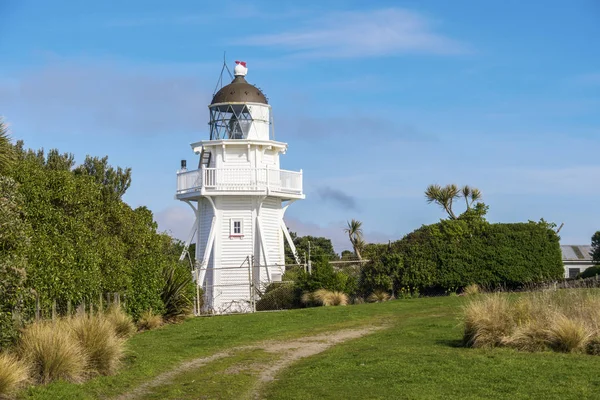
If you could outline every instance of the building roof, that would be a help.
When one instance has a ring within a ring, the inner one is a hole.
[[[564,261],[592,261],[592,245],[561,245],[562,259]]]
[[[255,103],[268,104],[267,99],[260,89],[248,83],[242,75],[236,75],[231,83],[221,88],[213,97],[211,104],[228,103]]]

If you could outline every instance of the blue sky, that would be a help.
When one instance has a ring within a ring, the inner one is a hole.
[[[192,211],[173,199],[179,159],[195,160],[188,143],[207,138],[208,107],[226,51],[230,69],[235,59],[246,60],[249,68],[248,80],[265,90],[274,112],[276,139],[289,143],[288,153],[281,159],[283,169],[304,170],[306,199],[289,208],[286,220],[293,231],[332,238],[338,250],[348,247],[341,228],[350,217],[362,220],[367,240],[386,242],[445,216],[442,211],[424,200],[423,192],[430,183],[470,184],[481,189],[492,223],[546,219],[563,225],[562,244],[589,244],[591,235],[600,228],[600,4],[597,0],[547,1],[265,1],[259,2],[159,1],[0,1],[0,112],[10,124],[14,139],[23,139],[28,147],[72,151],[80,162],[86,154],[107,155],[113,165],[133,167],[133,183],[125,198],[132,206],[147,205],[153,210],[161,228],[183,238],[192,224]]]

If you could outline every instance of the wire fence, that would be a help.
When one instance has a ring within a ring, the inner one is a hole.
[[[50,300],[43,300],[36,294],[33,300],[27,303],[21,302],[13,309],[12,316],[13,321],[18,325],[30,321],[51,320],[55,321],[59,318],[79,314],[94,314],[105,310],[112,306],[127,307],[127,299],[126,295],[118,292],[109,292],[93,296],[89,296],[78,302],[58,298]]]

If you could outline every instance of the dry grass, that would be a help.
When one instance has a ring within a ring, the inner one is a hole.
[[[137,324],[139,330],[150,330],[155,329],[163,325],[163,319],[161,315],[154,314],[152,310],[148,310],[148,311],[143,312],[138,321]]]
[[[60,321],[55,323],[49,322],[36,322],[26,327],[23,332],[19,345],[19,351],[22,358],[30,367],[33,377],[36,381],[44,384],[56,380],[61,379],[72,382],[79,382],[83,380],[85,375],[86,358],[82,347],[72,334],[64,322]]]
[[[592,354],[600,354],[600,290],[571,289],[567,290],[528,293],[516,298],[498,293],[482,296],[470,301],[463,310],[464,328],[463,340],[466,345],[474,347],[484,347],[505,346],[526,351],[541,351],[549,349],[562,352],[585,352]]]
[[[5,353],[0,353],[0,398],[6,398],[10,396],[27,382],[29,377],[29,369],[26,364],[21,361],[14,355]]]
[[[482,293],[481,292],[481,288],[476,284],[471,284],[467,286],[464,289],[463,293],[468,296],[470,295],[474,295]]]
[[[464,309],[464,331],[463,340],[466,345],[473,347],[492,347],[500,345],[506,337],[512,333],[514,323],[512,318],[509,301],[505,295],[499,293],[495,293],[479,300],[470,302]]]
[[[102,315],[97,315],[93,316],[80,316],[66,320],[71,332],[83,348],[86,359],[86,370],[91,374],[109,375],[113,373],[118,369],[124,354],[124,340],[116,335],[114,324]]]
[[[111,306],[106,313],[106,319],[113,325],[116,335],[121,338],[128,338],[134,334],[137,329],[134,323],[132,318],[127,314],[118,306]]]
[[[304,292],[301,298],[301,302],[305,305],[309,306],[313,305],[322,306],[344,306],[350,304],[350,299],[348,295],[343,292],[339,291],[332,291],[325,289],[319,289],[313,292]]]
[[[376,303],[385,302],[391,299],[391,298],[390,294],[385,291],[381,290],[376,290],[367,297],[367,301],[371,303]]]

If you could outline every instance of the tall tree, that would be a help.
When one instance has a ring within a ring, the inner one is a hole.
[[[363,239],[362,222],[354,219],[347,222],[347,227],[343,231],[347,233],[352,246],[353,246],[354,252],[359,260],[362,259],[361,255],[361,251],[365,244]]]
[[[10,138],[7,125],[0,116],[0,175],[6,174],[8,170],[13,164],[15,160],[15,156],[13,148],[10,142]]]
[[[595,262],[600,263],[600,231],[597,231],[592,237],[591,241],[592,249],[592,254],[591,252],[592,257]]]

